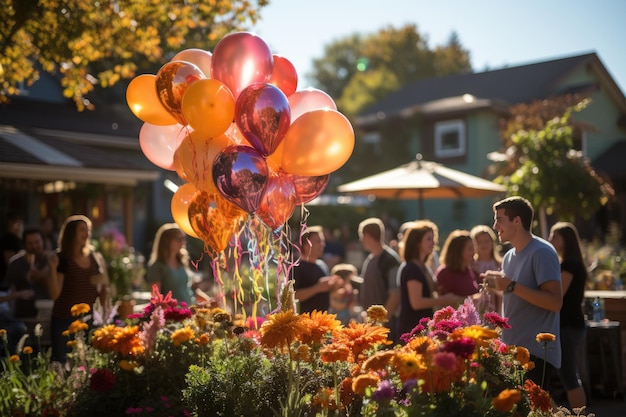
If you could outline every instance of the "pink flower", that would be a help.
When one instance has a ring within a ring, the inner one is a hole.
[[[438,367],[443,369],[448,372],[452,372],[456,370],[457,363],[455,354],[450,352],[437,352],[433,357],[433,364]]]

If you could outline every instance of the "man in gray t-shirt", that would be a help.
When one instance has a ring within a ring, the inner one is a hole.
[[[559,321],[562,297],[560,265],[557,253],[551,244],[531,233],[533,209],[529,201],[520,197],[511,197],[494,204],[494,229],[498,234],[501,242],[509,242],[513,247],[503,256],[502,271],[487,271],[484,275],[488,290],[503,291],[503,316],[508,318],[511,329],[503,329],[502,338],[506,344],[523,346],[528,349],[535,364],[535,368],[527,373],[526,377],[549,391],[549,383],[555,368],[561,367],[561,355]],[[550,333],[556,336],[556,341],[545,344],[537,342],[536,337],[540,333]]]

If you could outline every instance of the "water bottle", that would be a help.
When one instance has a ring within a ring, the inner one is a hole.
[[[593,321],[595,322],[599,322],[603,320],[604,318],[604,309],[602,304],[603,304],[599,297],[596,297],[593,302],[592,304],[593,312]]]

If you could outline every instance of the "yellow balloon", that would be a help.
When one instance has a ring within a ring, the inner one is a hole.
[[[185,178],[199,190],[209,193],[216,193],[218,192],[213,181],[212,171],[214,159],[221,150],[233,144],[232,140],[224,134],[211,139],[206,139],[195,131],[193,131],[186,135],[178,147],[174,155],[174,165],[181,178]]]
[[[192,128],[201,135],[207,137],[215,137],[224,133],[229,127],[233,121],[235,112],[235,101],[233,96],[229,89],[220,81],[213,79],[203,79],[195,82],[186,89],[182,99],[181,109],[185,119]]]
[[[136,77],[130,82],[126,92],[126,98],[128,106],[135,116],[146,123],[163,126],[168,125],[173,125],[177,123],[176,119],[163,107],[157,95],[156,84],[156,75],[144,74]]]
[[[192,202],[197,190],[193,184],[186,183],[181,186],[178,189],[174,194],[171,201],[171,212],[174,220],[184,233],[195,238],[199,238],[195,231],[193,229],[189,220],[189,206]]]
[[[294,121],[285,135],[283,141],[282,156],[280,166],[287,173],[306,176],[319,176],[328,174],[338,169],[347,162],[354,148],[355,141],[353,129],[348,119],[336,110],[323,109],[307,112]]]

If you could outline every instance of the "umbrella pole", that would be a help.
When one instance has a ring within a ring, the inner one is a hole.
[[[424,205],[423,198],[423,191],[424,190],[420,189],[418,191],[419,196],[418,197],[418,219],[423,219],[424,214],[424,210],[423,203]]]

